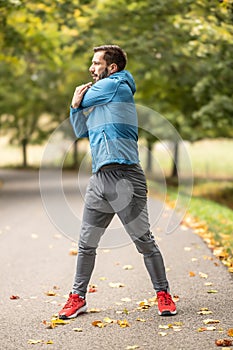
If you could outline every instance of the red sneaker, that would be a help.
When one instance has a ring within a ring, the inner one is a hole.
[[[62,319],[68,319],[77,317],[80,314],[86,312],[87,308],[86,302],[85,299],[81,298],[78,294],[74,294],[70,293],[67,302],[58,314],[59,318]]]
[[[169,316],[174,315],[177,313],[176,308],[176,306],[172,299],[171,295],[165,291],[161,291],[157,293],[158,305],[158,314],[161,316]]]

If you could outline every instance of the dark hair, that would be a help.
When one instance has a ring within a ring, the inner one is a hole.
[[[127,61],[127,56],[126,54],[119,46],[115,45],[101,45],[103,46],[94,47],[93,50],[94,52],[103,51],[105,52],[103,57],[107,64],[107,66],[108,66],[113,63],[115,63],[118,67],[118,71],[120,71],[124,69],[126,65]]]

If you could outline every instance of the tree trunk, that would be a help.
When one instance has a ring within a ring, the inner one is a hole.
[[[152,147],[153,143],[149,140],[147,140],[147,156],[146,171],[148,172],[152,172]]]
[[[173,178],[177,178],[178,176],[178,166],[179,150],[179,143],[178,141],[174,141],[174,150],[173,157],[172,172],[171,177]]]
[[[26,138],[25,137],[22,141],[22,148],[23,162],[22,164],[25,169],[28,166],[27,161],[27,151],[28,139]]]
[[[76,139],[73,145],[73,167],[74,169],[78,169],[79,166],[78,161],[78,140]]]

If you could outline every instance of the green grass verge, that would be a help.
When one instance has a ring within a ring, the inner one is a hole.
[[[213,200],[207,199],[208,195],[206,189],[208,186],[204,186],[205,192],[202,198],[200,187],[204,184],[195,184],[193,191],[194,195],[192,197],[188,208],[188,212],[193,218],[206,224],[208,228],[208,231],[212,232],[214,239],[218,242],[220,246],[225,248],[228,253],[233,257],[233,211],[228,207]],[[167,198],[168,202],[174,202],[177,198],[177,188],[171,186],[167,186]],[[154,193],[153,188],[155,190],[158,185],[150,180],[149,183],[149,187]],[[186,194],[181,190],[179,194],[185,198]],[[215,183],[215,189],[219,186],[221,187],[222,185]],[[221,197],[220,193],[218,198],[222,198]],[[195,193],[199,193],[196,197]],[[211,188],[213,186],[209,186]]]

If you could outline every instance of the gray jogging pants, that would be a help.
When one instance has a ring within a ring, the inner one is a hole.
[[[85,198],[85,203],[79,243],[76,272],[73,287],[73,292],[85,297],[87,289],[94,267],[97,247],[101,237],[110,223],[116,213],[136,246],[139,253],[143,254],[145,265],[150,276],[155,291],[166,290],[170,289],[167,281],[163,259],[160,251],[150,231],[147,207],[147,191],[145,175],[140,165],[128,165],[112,164],[103,167],[96,173],[91,176]]]

